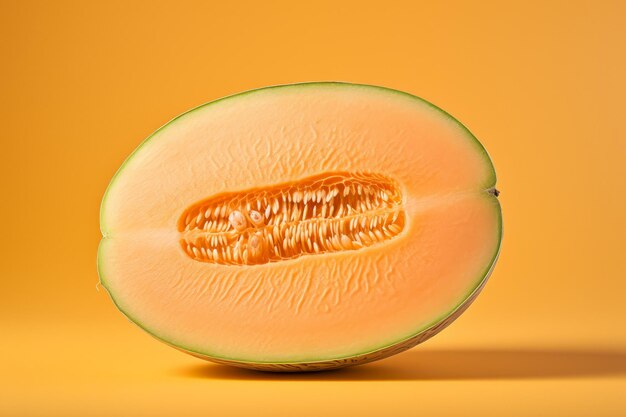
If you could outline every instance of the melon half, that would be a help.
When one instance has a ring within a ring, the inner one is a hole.
[[[306,83],[265,88],[238,94],[200,106],[172,120],[145,140],[122,165],[107,189],[101,207],[102,240],[98,252],[99,278],[119,309],[136,324],[161,341],[190,354],[212,361],[262,370],[289,371],[327,369],[368,362],[406,350],[440,331],[461,314],[482,288],[497,259],[503,230],[494,168],[485,149],[465,127],[442,110],[415,96],[380,87],[342,83]]]

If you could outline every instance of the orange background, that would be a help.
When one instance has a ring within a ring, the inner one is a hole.
[[[207,416],[456,415],[505,416],[614,416],[626,414],[626,257],[623,253],[626,209],[626,127],[623,102],[626,95],[626,3],[620,1],[506,2],[255,2],[130,2],[2,1],[0,12],[2,121],[0,167],[2,190],[0,288],[0,415],[92,416],[150,415]],[[389,360],[333,373],[291,376],[250,373],[205,363],[162,345],[127,322],[97,285],[95,258],[99,238],[98,209],[106,185],[121,162],[149,133],[177,114],[206,101],[244,90],[275,84],[316,80],[342,80],[387,86],[420,95],[460,118],[482,141],[495,161],[504,214],[505,234],[500,262],[483,294],[462,318],[431,342]]]

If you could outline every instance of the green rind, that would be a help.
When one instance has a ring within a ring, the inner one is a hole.
[[[395,346],[414,338],[445,321],[466,304],[482,287],[493,269],[499,255],[502,240],[503,226],[501,208],[497,198],[490,193],[485,197],[492,199],[497,210],[498,222],[498,243],[491,260],[487,265],[477,282],[462,300],[450,310],[428,324],[421,327],[416,331],[391,343],[387,343],[361,352],[340,357],[301,359],[290,361],[258,361],[242,358],[234,358],[212,354],[171,342],[156,333],[126,313],[124,309],[116,299],[106,283],[103,263],[105,242],[108,237],[104,226],[103,215],[107,196],[115,181],[126,165],[138,151],[146,145],[148,141],[171,124],[198,110],[221,101],[270,89],[318,86],[343,86],[373,88],[400,95],[419,101],[437,110],[457,124],[477,146],[488,162],[490,173],[487,183],[483,185],[483,189],[487,191],[496,185],[496,174],[489,154],[477,138],[459,121],[439,107],[421,98],[405,92],[384,87],[362,84],[356,84],[340,82],[311,82],[307,83],[280,85],[251,90],[222,98],[203,104],[176,117],[155,131],[138,146],[126,159],[114,175],[106,190],[101,204],[100,213],[101,230],[103,237],[99,245],[97,257],[97,267],[100,283],[106,290],[117,309],[133,323],[152,336],[164,343],[189,353],[212,360],[235,363],[245,367],[247,363],[252,368],[259,365],[275,364],[279,365],[300,364],[304,363],[313,365],[317,363],[332,361],[342,361],[367,355]]]

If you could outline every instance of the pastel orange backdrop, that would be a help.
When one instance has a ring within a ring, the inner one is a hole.
[[[618,1],[488,2],[290,2],[131,2],[1,2],[0,11],[2,125],[0,163],[2,237],[0,241],[0,415],[178,415],[255,416],[386,415],[625,415],[626,378],[626,257],[622,254],[626,229],[626,126],[623,113],[626,94],[626,3]],[[431,342],[386,361],[329,374],[288,376],[247,373],[201,362],[156,342],[126,321],[96,284],[95,254],[99,239],[98,214],[101,197],[115,170],[144,137],[174,116],[194,106],[235,92],[269,85],[314,80],[339,80],[381,85],[413,93],[439,105],[465,123],[488,149],[495,163],[504,215],[505,235],[500,261],[483,294],[461,319]]]

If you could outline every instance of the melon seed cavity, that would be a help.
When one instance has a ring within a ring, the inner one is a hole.
[[[252,265],[298,258],[302,256],[361,249],[390,240],[402,232],[405,224],[405,215],[402,205],[402,195],[398,184],[386,176],[370,173],[328,173],[303,179],[296,182],[239,192],[223,193],[206,199],[187,208],[179,219],[178,229],[181,234],[180,244],[184,252],[191,258],[197,261],[228,265]]]

